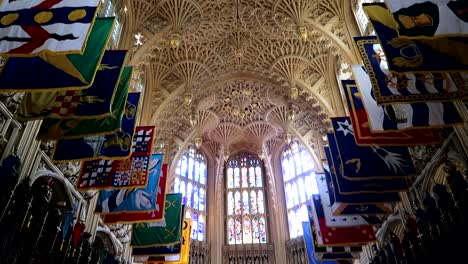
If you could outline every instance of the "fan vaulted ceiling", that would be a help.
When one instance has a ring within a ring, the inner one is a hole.
[[[200,136],[209,145],[211,141],[238,148],[257,148],[265,144],[275,145],[287,130],[288,124],[286,112],[292,108],[296,114],[295,123],[290,126],[302,135],[311,129],[323,134],[329,127],[329,117],[340,113],[336,106],[337,95],[332,88],[336,86],[336,75],[340,69],[337,65],[357,62],[350,48],[350,34],[345,21],[350,16],[351,4],[349,0],[135,0],[126,0],[126,7],[129,15],[125,24],[122,47],[131,49],[131,64],[137,66],[137,70],[145,76],[146,83],[143,122],[157,126],[158,141],[176,137],[182,141]],[[297,87],[299,97],[295,100],[290,99],[291,87]],[[191,93],[191,105],[183,104],[188,101],[186,93]]]

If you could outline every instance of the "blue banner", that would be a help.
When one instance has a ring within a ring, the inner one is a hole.
[[[153,211],[160,208],[156,208],[156,199],[157,193],[161,191],[157,188],[160,176],[163,159],[163,154],[152,154],[151,157],[148,182],[145,188],[139,188],[115,190],[106,190],[100,191],[98,202],[96,208],[96,213],[107,214],[126,212],[138,212]]]
[[[391,213],[392,209],[389,207],[385,206],[385,203],[393,203],[401,201],[398,192],[386,193],[354,193],[342,194],[340,191],[340,186],[344,185],[345,186],[353,183],[340,177],[336,173],[331,160],[331,154],[329,148],[325,148],[325,152],[329,164],[324,164],[325,179],[319,179],[322,180],[326,180],[328,186],[330,201],[334,214],[343,215],[354,215],[358,214],[375,215]]]
[[[342,170],[340,166],[342,162],[334,134],[327,134],[329,144],[329,148],[331,156],[331,161],[333,165],[330,165],[330,169],[334,171],[337,180],[339,192],[342,194],[367,193],[389,193],[402,191],[406,191],[408,188],[408,184],[407,180],[403,178],[389,179],[372,179],[366,180],[352,181],[347,178],[343,177]],[[359,166],[372,166],[372,164],[362,164]]]
[[[371,4],[364,4],[363,8],[373,26],[387,57],[390,71],[402,73],[407,72],[437,72],[468,71],[468,53],[466,51],[468,47],[468,37],[448,37],[436,39],[415,39],[399,38],[398,26],[394,19],[393,14],[386,7],[385,3],[375,3]]]
[[[354,39],[372,83],[373,91],[376,101],[380,104],[405,103],[416,103],[414,102],[426,103],[429,101],[443,101],[458,100],[468,95],[468,88],[465,82],[466,73],[444,73],[436,72],[395,74],[389,71],[387,60],[379,40],[376,36],[365,36],[363,37],[354,37]]]
[[[96,136],[72,139],[66,139],[58,140],[52,156],[53,161],[57,162],[78,161],[101,159],[120,159],[129,157],[131,153],[132,143],[134,135],[139,104],[140,93],[128,93],[125,111],[122,117],[122,125],[121,129],[113,134],[102,136]]]
[[[354,131],[350,118],[346,117],[332,118],[337,154],[340,158],[336,160],[335,168],[342,168],[342,177],[352,181],[369,180],[373,179],[380,180],[388,180],[398,178],[406,179],[416,173],[407,147],[391,146],[357,146]]]

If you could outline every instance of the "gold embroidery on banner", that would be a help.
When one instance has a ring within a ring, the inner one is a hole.
[[[87,13],[86,14],[86,10],[82,9],[78,9],[71,12],[70,13],[68,16],[68,19],[73,22],[77,21],[85,17]]]
[[[19,14],[17,13],[11,13],[4,16],[0,19],[0,23],[4,26],[7,26],[11,24],[16,21],[19,17]]]
[[[53,13],[49,11],[44,11],[39,13],[34,16],[34,21],[39,24],[43,24],[49,22],[53,17]]]

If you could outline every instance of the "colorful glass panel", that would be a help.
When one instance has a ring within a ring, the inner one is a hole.
[[[228,202],[228,215],[232,215],[234,212],[234,206],[235,202],[234,200],[234,196],[232,192],[228,192],[228,198],[227,196]]]
[[[235,238],[236,244],[242,244],[242,223],[240,219],[241,218],[236,218],[235,221]]]
[[[310,200],[313,194],[317,194],[318,190],[315,178],[314,167],[314,162],[309,152],[297,142],[294,142],[284,150],[281,157],[281,161],[285,194],[285,202],[287,209],[288,222],[290,238],[295,238],[302,235],[302,221],[308,221],[306,213],[304,216],[304,210],[305,206]]]
[[[205,236],[206,206],[206,184],[207,180],[206,159],[196,148],[190,147],[182,156],[179,160],[176,166],[176,173],[174,183],[174,193],[183,193],[183,201],[187,208],[186,213],[187,218],[192,219],[192,232],[191,237],[196,240],[203,240]]]
[[[241,153],[227,161],[226,178],[226,204],[227,208],[226,212],[227,216],[226,222],[227,234],[227,244],[238,244],[267,243],[267,238],[265,200],[263,186],[263,177],[262,162],[255,156],[248,153]]]
[[[262,171],[259,165],[255,168],[256,176],[257,187],[263,187],[262,175]]]
[[[250,210],[251,214],[257,214],[258,212],[257,207],[258,209],[257,200],[257,196],[255,191],[253,189],[250,194]]]
[[[233,218],[229,218],[227,222],[228,228],[228,244],[235,244],[235,223]]]
[[[243,191],[242,198],[242,203],[243,209],[242,207],[242,212],[245,216],[245,214],[250,214],[249,205],[250,204],[249,201],[249,195],[247,191]]]
[[[234,187],[233,170],[232,168],[228,168],[227,171],[227,188],[232,188]]]

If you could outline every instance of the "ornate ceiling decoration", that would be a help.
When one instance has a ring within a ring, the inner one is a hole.
[[[353,63],[345,22],[347,0],[141,0],[133,1],[127,0],[130,15],[125,24],[123,46],[127,45],[138,36],[130,63],[136,65],[145,65],[146,94],[152,98],[146,102],[146,109],[151,112],[146,122],[156,125],[159,140],[173,137],[183,141],[193,134],[207,142],[211,141],[231,145],[240,141],[235,138],[242,133],[244,142],[256,141],[258,146],[277,145],[275,138],[281,137],[288,125],[304,130],[311,129],[323,132],[328,128],[327,118],[333,114],[333,95],[330,91],[331,76],[336,75],[337,63]],[[291,107],[297,115],[296,120],[285,120]]]

